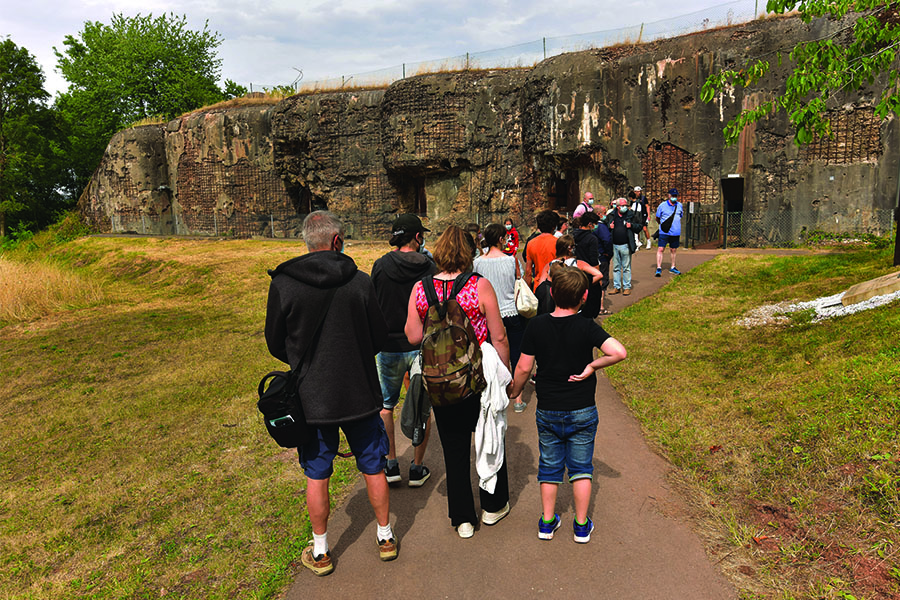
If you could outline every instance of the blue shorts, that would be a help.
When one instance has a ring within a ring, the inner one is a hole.
[[[680,244],[680,235],[676,236],[669,235],[661,232],[660,231],[658,241],[658,248],[665,248],[667,244],[673,249],[677,249]]]
[[[389,445],[383,421],[378,413],[362,419],[338,425],[316,425],[316,438],[298,449],[299,461],[307,478],[321,480],[329,478],[333,472],[333,461],[339,448],[340,440],[339,429],[343,431],[356,460],[357,468],[364,474],[373,475],[383,471],[386,464],[386,456],[389,450]]]
[[[381,352],[376,355],[376,362],[383,399],[383,407],[388,410],[393,410],[398,403],[405,376],[410,370],[419,352],[417,349],[409,352]]]
[[[562,483],[567,468],[569,481],[586,478],[592,479],[594,444],[599,420],[596,405],[587,408],[571,411],[556,411],[536,410],[536,419],[539,438],[540,454],[538,469],[538,481],[542,483]]]

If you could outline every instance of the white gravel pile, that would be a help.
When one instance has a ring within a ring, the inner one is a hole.
[[[750,311],[743,317],[737,320],[735,324],[741,327],[750,328],[765,325],[783,325],[790,324],[791,320],[787,315],[794,312],[798,312],[810,309],[814,310],[813,322],[819,322],[826,319],[847,315],[877,307],[900,299],[900,290],[889,294],[879,295],[857,303],[845,306],[841,302],[845,292],[826,297],[819,298],[811,301],[794,303],[786,302],[758,307]]]

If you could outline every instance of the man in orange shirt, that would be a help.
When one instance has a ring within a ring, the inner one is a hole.
[[[539,213],[536,217],[536,226],[541,233],[527,244],[526,257],[525,282],[533,289],[534,276],[543,272],[544,267],[556,257],[556,237],[553,235],[559,223],[559,215],[552,210],[546,210]]]

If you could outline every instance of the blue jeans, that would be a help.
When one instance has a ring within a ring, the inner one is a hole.
[[[390,352],[382,351],[376,355],[376,365],[379,376],[380,384],[383,397],[383,407],[388,410],[393,410],[398,403],[400,394],[406,373],[410,371],[414,361],[420,350],[414,350],[407,352]]]
[[[538,481],[542,483],[562,483],[565,470],[568,470],[569,481],[585,478],[592,479],[594,444],[599,420],[596,405],[587,408],[571,411],[558,411],[536,410],[536,419],[539,438],[540,454],[538,470]]]
[[[614,264],[613,269],[613,286],[617,289],[630,289],[632,285],[631,282],[631,253],[628,244],[613,245]]]

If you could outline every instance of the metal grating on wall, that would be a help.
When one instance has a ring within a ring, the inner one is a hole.
[[[225,232],[236,237],[245,237],[262,234],[269,224],[269,219],[250,221],[244,220],[229,222],[236,215],[270,215],[276,212],[283,212],[284,206],[292,206],[283,181],[274,170],[264,170],[244,159],[230,166],[216,159],[201,159],[197,148],[188,136],[178,165],[177,200],[181,207],[182,225],[187,233],[221,235]]]
[[[712,178],[702,171],[697,157],[678,147],[669,143],[651,142],[641,159],[644,182],[643,188],[653,210],[666,198],[669,189],[674,188],[679,191],[679,200],[683,203],[695,202],[702,204],[717,204],[720,200],[718,187]]]
[[[865,107],[847,111],[830,111],[828,116],[831,122],[833,138],[816,138],[809,144],[800,148],[800,158],[808,162],[821,161],[827,164],[844,164],[876,162],[882,154],[881,128],[882,120],[875,115],[874,107]]]
[[[386,109],[392,117],[390,128],[385,128],[383,136],[385,147],[400,151],[402,155],[409,147],[413,147],[414,159],[420,161],[432,161],[444,159],[451,155],[466,151],[466,131],[460,115],[466,115],[468,99],[464,93],[453,93],[439,90],[420,81],[411,81],[404,84],[402,92],[391,94]]]

